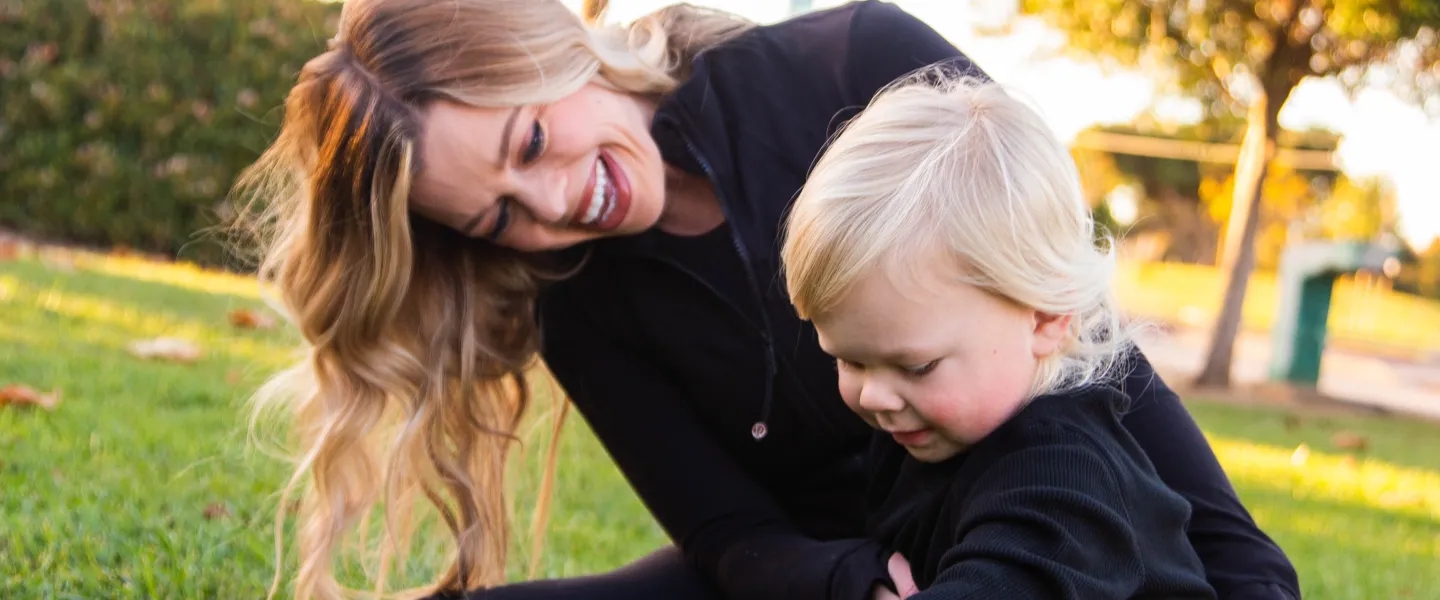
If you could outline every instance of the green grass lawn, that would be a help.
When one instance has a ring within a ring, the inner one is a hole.
[[[283,364],[295,347],[291,333],[233,329],[225,317],[231,309],[262,307],[252,282],[174,265],[159,265],[112,257],[79,259],[77,270],[55,269],[32,259],[0,263],[0,383],[62,389],[62,401],[54,412],[7,407],[0,414],[0,598],[262,598],[273,572],[272,517],[276,491],[288,473],[284,465],[246,447],[243,400],[266,372]],[[1285,547],[1300,570],[1306,598],[1440,598],[1440,429],[1430,424],[1375,418],[1308,417],[1286,424],[1285,412],[1199,402],[1192,407],[1257,520]],[[666,542],[579,418],[572,417],[564,433],[561,462],[541,573],[548,577],[578,575],[616,567]],[[517,549],[511,573],[521,578],[527,550],[523,538],[545,440],[538,434],[516,462]],[[195,365],[143,362],[126,353],[129,341],[159,336],[181,337],[199,343],[206,355]],[[443,536],[431,535],[420,542],[404,573],[415,583],[441,555]],[[1331,435],[1342,428],[1368,436],[1371,448],[1352,460],[1331,445]],[[1310,450],[1302,463],[1293,454],[1301,443]]]

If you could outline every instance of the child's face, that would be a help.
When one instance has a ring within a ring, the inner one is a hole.
[[[962,283],[941,281],[936,275],[955,273],[952,264],[935,259],[917,268],[915,277],[899,278],[879,267],[864,275],[835,308],[814,319],[822,348],[837,358],[840,392],[848,406],[874,427],[888,432],[918,460],[934,463],[950,458],[994,431],[1025,404],[1039,360],[1057,351],[1070,319],[1039,313]],[[897,281],[915,284],[897,287]]]

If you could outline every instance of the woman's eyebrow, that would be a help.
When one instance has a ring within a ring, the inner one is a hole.
[[[503,127],[501,136],[499,153],[497,157],[497,167],[503,169],[505,165],[508,155],[511,135],[512,131],[522,107],[516,106],[512,111]]]
[[[511,112],[502,129],[499,152],[496,160],[497,168],[503,169],[507,160],[512,132],[523,106],[517,106]],[[479,210],[468,219],[461,228],[460,231],[468,235],[485,217],[493,204]]]

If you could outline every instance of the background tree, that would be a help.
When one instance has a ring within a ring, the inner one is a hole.
[[[1371,241],[1396,230],[1395,191],[1386,179],[1374,178],[1357,180],[1342,178],[1337,183],[1333,191],[1321,204],[1315,218],[1315,228],[1319,229],[1318,235],[1323,238],[1344,241]]]
[[[1440,299],[1440,238],[1435,238],[1427,249],[1416,249],[1402,253],[1402,262],[1406,263],[1395,282],[1395,289],[1432,298]]]
[[[1206,364],[1195,383],[1208,386],[1228,386],[1235,337],[1238,332],[1248,278],[1254,266],[1257,217],[1269,156],[1273,153],[1279,129],[1278,113],[1304,77],[1337,75],[1351,89],[1365,82],[1367,71],[1387,70],[1397,92],[1417,99],[1422,92],[1440,87],[1440,47],[1436,43],[1436,29],[1440,27],[1440,3],[1423,0],[1022,0],[1022,9],[1069,33],[1069,46],[1076,51],[1128,64],[1163,69],[1173,74],[1173,85],[1205,103],[1209,117],[1229,111],[1243,113],[1248,123],[1235,173],[1232,208],[1223,250],[1224,300],[1215,324]],[[1440,111],[1440,101],[1429,101],[1426,108]]]
[[[150,0],[146,1],[0,0],[0,226],[43,239],[110,247],[121,246],[213,264],[227,264],[231,255],[210,228],[223,223],[226,195],[236,174],[256,159],[278,130],[280,107],[303,62],[322,51],[339,15],[340,4],[289,0]]]

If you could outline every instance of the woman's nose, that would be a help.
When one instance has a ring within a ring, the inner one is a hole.
[[[527,211],[538,222],[555,225],[564,225],[571,215],[576,201],[582,192],[581,190],[567,190],[566,179],[562,173],[536,178],[529,193],[522,198],[522,203]]]

